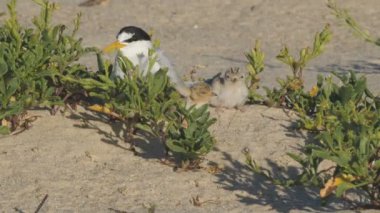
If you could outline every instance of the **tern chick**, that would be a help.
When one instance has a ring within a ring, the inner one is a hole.
[[[193,105],[195,105],[195,107],[199,107],[205,104],[208,104],[212,97],[216,96],[215,95],[212,91],[212,89],[210,85],[204,82],[198,82],[200,83],[196,83],[190,87],[190,95],[187,99],[187,107],[189,107]]]
[[[217,107],[228,108],[238,108],[242,107],[245,103],[248,97],[249,92],[245,81],[246,77],[246,74],[241,72],[238,68],[231,68],[224,73],[224,75],[221,73],[217,74],[212,80],[211,85],[213,93],[217,96],[212,97],[210,101],[211,106]]]

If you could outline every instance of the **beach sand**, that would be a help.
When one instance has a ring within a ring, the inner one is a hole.
[[[33,212],[44,197],[49,195],[40,212],[148,212],[149,208],[159,212],[279,212],[324,211],[345,208],[345,204],[332,199],[330,205],[322,206],[319,197],[319,189],[308,189],[297,187],[288,189],[277,187],[254,174],[247,168],[242,150],[247,147],[259,164],[273,171],[275,175],[297,173],[299,166],[287,156],[286,152],[295,152],[313,136],[297,131],[294,113],[275,108],[255,105],[248,107],[246,111],[226,110],[212,113],[218,120],[210,130],[217,140],[216,148],[204,158],[204,169],[193,171],[174,171],[172,167],[159,163],[163,156],[161,144],[151,141],[138,143],[138,156],[127,150],[127,146],[115,133],[116,126],[83,109],[73,113],[65,113],[52,116],[46,111],[29,111],[30,115],[40,116],[30,129],[18,135],[0,137],[0,212]],[[345,27],[340,25],[322,0],[242,0],[238,1],[196,0],[192,1],[180,0],[173,1],[145,0],[112,0],[105,6],[79,7],[80,0],[59,0],[60,10],[54,15],[54,22],[70,24],[76,13],[81,11],[83,15],[79,36],[83,38],[84,44],[101,48],[114,41],[116,33],[122,26],[135,25],[154,32],[154,37],[161,40],[161,47],[172,60],[178,72],[184,75],[195,69],[200,77],[210,77],[233,66],[246,67],[244,53],[249,50],[257,39],[262,40],[262,48],[266,56],[266,68],[261,77],[261,86],[277,87],[276,79],[292,72],[275,58],[285,43],[289,47],[292,54],[297,55],[300,48],[312,45],[315,33],[322,30],[325,24],[329,23],[333,32],[333,38],[323,54],[311,62],[304,72],[306,89],[311,88],[316,82],[316,74],[328,75],[332,70],[345,72],[351,69],[367,76],[370,87],[376,94],[380,94],[380,59],[380,48],[358,39]],[[351,11],[352,15],[374,35],[380,35],[380,5],[377,0],[358,1],[346,0],[337,2]],[[38,14],[38,9],[32,1],[18,0],[18,9],[23,25],[30,25],[32,15]],[[88,56],[83,60],[91,69],[96,70],[95,56]],[[210,173],[207,169],[211,164],[222,169],[219,173]],[[6,0],[0,2],[0,12],[5,12]],[[198,197],[200,206],[190,201]]]

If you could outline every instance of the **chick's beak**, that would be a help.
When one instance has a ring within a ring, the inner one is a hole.
[[[105,47],[103,50],[104,53],[109,53],[115,50],[121,49],[122,48],[126,46],[128,44],[122,43],[120,41],[116,41],[112,43]]]

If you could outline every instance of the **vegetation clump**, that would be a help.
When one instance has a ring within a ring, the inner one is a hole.
[[[130,144],[133,151],[136,139],[150,140],[153,136],[163,143],[166,152],[179,156],[182,161],[200,162],[201,158],[211,150],[215,142],[208,129],[216,120],[211,118],[206,106],[187,109],[184,101],[171,85],[164,69],[154,74],[149,73],[146,77],[141,75],[138,67],[134,67],[126,58],[119,58],[122,69],[127,73],[127,77],[123,79],[110,79],[110,73],[112,66],[109,61],[103,62],[102,53],[95,48],[84,48],[81,39],[75,38],[80,22],[80,14],[75,18],[73,29],[68,32],[65,25],[51,25],[52,13],[57,9],[57,3],[51,3],[47,0],[33,0],[42,8],[39,16],[33,18],[33,27],[29,28],[22,27],[17,20],[16,8],[16,0],[11,0],[8,6],[9,18],[0,28],[0,134],[7,134],[14,133],[18,127],[26,128],[33,118],[27,116],[27,109],[40,108],[48,108],[54,115],[57,111],[59,106],[69,106],[74,109],[77,104],[85,106],[96,103],[88,108],[108,115],[123,124],[123,139]],[[99,67],[99,72],[89,72],[85,66],[77,62],[86,53],[96,53]],[[152,50],[150,63],[155,63]]]
[[[303,85],[303,69],[308,61],[321,54],[325,46],[331,39],[331,34],[328,24],[323,31],[316,34],[312,50],[308,48],[301,49],[298,61],[289,55],[287,46],[281,51],[277,58],[291,68],[293,75],[287,76],[285,80],[278,80],[281,89],[267,89],[267,99],[264,103],[270,106],[277,106],[284,107],[294,110],[298,115],[298,128],[310,131],[315,136],[315,140],[306,143],[300,154],[288,153],[289,156],[300,164],[302,168],[297,178],[274,178],[270,171],[258,165],[247,150],[243,153],[246,155],[246,162],[253,172],[261,175],[276,184],[288,187],[295,185],[317,186],[321,188],[320,197],[324,199],[335,191],[336,196],[348,201],[356,207],[380,208],[380,97],[376,96],[369,90],[364,76],[358,77],[354,71],[341,74],[332,72],[332,76],[318,76],[317,83],[310,91],[305,91]],[[377,40],[372,38],[369,34],[364,32],[360,26],[351,18],[346,10],[339,9],[333,1],[329,1],[328,6],[338,18],[342,19],[359,35],[367,41],[378,45]],[[368,198],[357,204],[353,199],[344,195],[348,191],[359,196],[363,191]],[[320,170],[320,165],[327,161],[331,164],[330,169]],[[251,66],[255,65],[254,60],[250,60]],[[260,56],[257,60],[264,57]]]
[[[81,39],[74,38],[79,26],[80,14],[74,21],[74,26],[72,31],[68,32],[66,25],[51,25],[51,18],[53,11],[57,9],[57,4],[41,0],[33,0],[42,8],[39,16],[33,18],[33,27],[29,28],[25,28],[20,25],[17,18],[16,8],[16,1],[12,0],[8,5],[9,15],[10,16],[0,28],[0,118],[1,124],[0,129],[0,133],[4,134],[8,134],[14,131],[21,126],[27,127],[27,120],[25,120],[26,110],[32,108],[49,108],[53,114],[57,111],[57,106],[62,106],[69,103],[74,104],[79,94],[84,93],[79,87],[64,80],[66,75],[75,78],[79,78],[87,73],[86,67],[76,62],[85,54],[96,50],[93,48],[83,48]]]

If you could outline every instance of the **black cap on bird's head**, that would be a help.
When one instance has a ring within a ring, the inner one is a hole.
[[[147,32],[146,32],[142,29],[138,27],[132,26],[126,26],[128,27],[123,27],[119,32],[116,37],[117,41],[114,42],[106,47],[103,51],[107,53],[112,51],[116,49],[120,49],[125,47],[126,46],[130,43],[137,41],[149,41],[152,39],[151,38]]]
[[[140,28],[135,26],[128,26],[122,28],[117,35],[117,39],[122,42],[129,43],[134,41],[147,40],[151,40],[151,39],[147,32]]]

